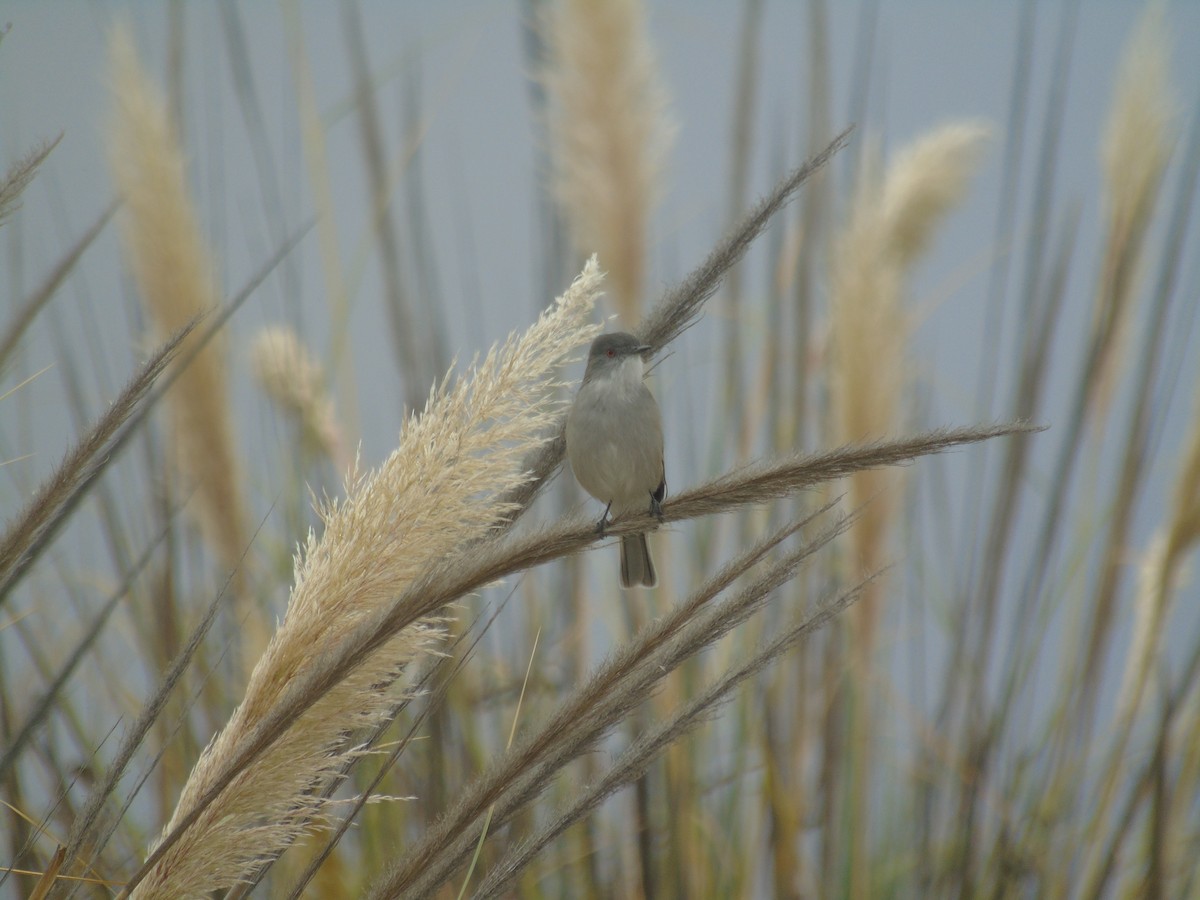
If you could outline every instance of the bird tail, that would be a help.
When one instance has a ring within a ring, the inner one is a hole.
[[[623,587],[631,587],[640,585],[653,588],[657,582],[656,572],[650,554],[646,533],[622,536],[620,547],[621,582]]]

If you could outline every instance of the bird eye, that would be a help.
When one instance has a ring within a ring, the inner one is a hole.
[[[616,354],[614,349],[610,348],[606,351],[606,355],[610,358],[614,358]]]

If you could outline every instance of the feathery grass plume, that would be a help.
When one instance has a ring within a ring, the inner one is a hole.
[[[53,140],[44,143],[27,152],[25,156],[11,165],[0,182],[0,225],[4,224],[7,220],[20,206],[20,196],[35,176],[41,164],[62,139],[61,134]]]
[[[1150,2],[1125,50],[1118,73],[1102,147],[1102,164],[1106,193],[1105,209],[1107,233],[1093,317],[1093,332],[1098,338],[1096,397],[1107,408],[1118,372],[1131,298],[1135,288],[1143,243],[1156,205],[1163,176],[1174,148],[1176,105],[1169,78],[1171,41],[1167,32],[1163,3]]]
[[[877,154],[867,152],[846,229],[834,244],[831,265],[831,396],[832,432],[841,443],[889,434],[899,428],[911,378],[907,352],[913,317],[904,304],[904,285],[909,269],[928,244],[935,226],[963,195],[987,132],[979,123],[954,123],[940,128],[903,150],[881,180]],[[881,612],[883,583],[875,580],[867,585],[850,618],[857,686],[851,706],[850,809],[850,896],[861,897],[869,892],[866,840],[869,807],[872,735],[871,661]],[[879,469],[857,472],[849,478],[850,503],[864,509],[860,522],[850,534],[851,566],[877,572],[884,566],[887,534],[899,503],[900,472]]]
[[[556,369],[573,349],[590,340],[601,328],[588,322],[603,280],[594,256],[570,288],[522,337],[512,336],[466,376],[434,388],[423,414],[406,423],[398,448],[373,473],[348,475],[346,498],[322,508],[323,536],[311,535],[296,564],[295,583],[284,619],[251,677],[244,700],[197,763],[164,836],[191,813],[193,805],[220,779],[243,739],[284,699],[297,681],[364,624],[389,611],[396,598],[450,554],[485,536],[501,522],[509,508],[500,498],[530,475],[519,463],[525,454],[544,440],[558,410]],[[289,846],[323,814],[322,792],[357,752],[353,732],[380,723],[396,699],[393,683],[410,661],[432,651],[440,629],[438,622],[424,619],[399,632],[310,707],[255,762],[241,772],[156,861],[133,895],[198,897],[241,880]]]
[[[906,355],[913,317],[903,304],[904,281],[909,270],[926,247],[939,220],[962,198],[988,131],[978,123],[954,123],[938,129],[902,151],[881,181],[875,156],[868,153],[847,226],[834,246],[831,267],[832,412],[834,433],[839,442],[861,441],[894,432],[899,426],[911,375]],[[886,489],[898,475],[893,469],[859,472],[850,479],[851,503],[857,507],[872,500],[852,535],[858,553],[855,563],[873,571],[881,567],[884,537],[898,498]],[[868,653],[873,640],[876,591],[869,585],[853,616],[866,628],[862,650]]]
[[[340,471],[347,471],[350,463],[346,453],[342,429],[337,418],[333,401],[326,388],[327,379],[322,367],[292,329],[282,326],[265,328],[256,336],[251,349],[253,371],[263,389],[278,406],[296,419],[308,444],[329,458]]]
[[[188,193],[185,162],[162,95],[141,67],[127,26],[117,26],[110,35],[110,72],[114,102],[109,139],[110,166],[124,205],[121,230],[124,247],[143,302],[160,329],[169,333],[218,306],[219,299],[210,257]],[[182,371],[169,395],[174,443],[182,473],[195,486],[197,511],[204,535],[225,567],[237,569],[248,544],[248,532],[226,386],[227,356],[218,335]]]
[[[1186,451],[1173,487],[1171,515],[1164,527],[1152,540],[1142,564],[1135,604],[1135,631],[1122,680],[1117,707],[1118,728],[1125,731],[1132,725],[1152,669],[1156,663],[1168,606],[1185,556],[1200,540],[1200,390],[1198,388],[1194,405],[1196,409]]]
[[[620,320],[630,328],[640,319],[649,219],[661,192],[664,165],[675,133],[667,115],[668,95],[659,77],[647,31],[645,11],[640,0],[559,0],[547,5],[545,28],[549,59],[542,76],[548,91],[548,130],[552,147],[553,188],[570,224],[573,242],[581,253],[596,251],[606,262]]]
[[[500,514],[494,538],[482,542],[468,541],[464,547],[427,566],[423,575],[377,615],[343,629],[349,635],[342,643],[309,660],[288,689],[239,744],[226,743],[228,764],[205,777],[211,786],[201,790],[192,810],[174,816],[180,825],[168,831],[141,870],[130,877],[127,885],[131,890],[162,863],[198,821],[211,819],[211,806],[233,782],[273,749],[282,734],[302,719],[351,674],[418,618],[432,615],[450,603],[506,576],[585,549],[601,540],[590,517],[579,515],[552,526],[516,536],[506,529],[508,514]],[[747,465],[668,499],[663,505],[663,520],[671,522],[724,512],[748,504],[795,496],[800,490],[847,475],[864,467],[902,464],[923,456],[1002,436],[1041,430],[1038,426],[1016,423],[933,431],[897,441],[842,448],[812,456],[793,456]],[[658,520],[649,513],[624,517],[611,523],[607,534],[614,538],[653,526]],[[514,493],[499,494],[498,510],[511,509]],[[538,473],[520,464],[525,478],[536,478]]]

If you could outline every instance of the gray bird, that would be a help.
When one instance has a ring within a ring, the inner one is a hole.
[[[590,347],[584,379],[566,422],[567,456],[576,479],[589,494],[607,505],[597,528],[603,534],[610,510],[616,518],[628,512],[648,510],[662,519],[661,502],[666,494],[661,413],[656,401],[644,383],[643,355],[651,349],[629,334],[619,332],[600,335]],[[639,585],[653,587],[657,581],[645,533],[622,536],[620,550],[621,582],[624,587]]]

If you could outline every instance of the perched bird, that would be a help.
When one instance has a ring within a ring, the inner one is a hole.
[[[662,519],[661,502],[666,494],[661,413],[655,399],[644,383],[643,355],[651,349],[626,332],[601,334],[591,345],[583,382],[566,421],[567,456],[577,481],[592,496],[607,505],[597,528],[603,534],[610,510],[616,518],[628,512],[648,510]],[[641,585],[653,587],[657,580],[645,533],[622,536],[620,551],[621,584],[626,587]]]

